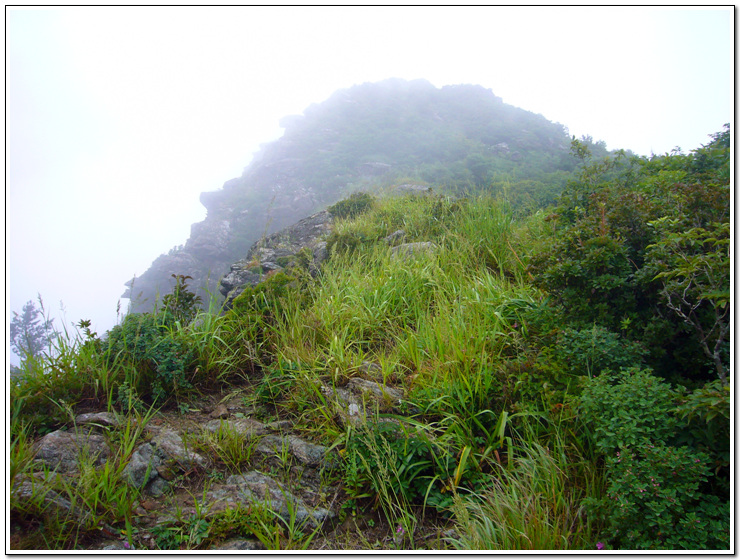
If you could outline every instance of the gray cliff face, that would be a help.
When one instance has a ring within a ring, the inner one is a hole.
[[[219,301],[219,280],[223,275],[233,272],[232,264],[243,258],[254,244],[339,200],[347,191],[351,181],[373,178],[388,172],[390,165],[359,165],[333,189],[320,189],[304,180],[306,162],[304,158],[287,157],[291,152],[293,142],[288,135],[262,149],[240,177],[226,182],[221,190],[201,193],[200,202],[208,209],[204,221],[191,225],[191,234],[185,245],[157,258],[144,274],[125,283],[128,288],[122,297],[131,299],[130,312],[145,312],[153,309],[156,301],[171,291],[174,286],[173,274],[191,276],[190,285],[206,303],[213,298]]]
[[[241,177],[228,181],[221,190],[202,193],[200,200],[207,210],[206,219],[192,225],[190,236],[185,245],[157,258],[143,275],[126,283],[127,289],[122,297],[131,299],[131,312],[144,312],[153,309],[155,302],[171,291],[174,286],[172,275],[190,275],[193,279],[188,284],[193,288],[198,288],[198,293],[205,302],[218,295],[218,280],[229,271],[232,264],[243,257],[251,245],[264,236],[279,230],[316,211],[321,204],[313,190],[301,181],[295,169],[295,161],[265,159],[247,168]]]

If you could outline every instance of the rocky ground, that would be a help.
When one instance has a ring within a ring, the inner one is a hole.
[[[128,483],[142,490],[135,506],[133,548],[137,550],[161,550],[167,543],[162,528],[179,528],[203,519],[207,528],[218,515],[230,510],[238,513],[264,507],[299,530],[293,541],[287,528],[274,544],[275,548],[306,546],[314,550],[361,550],[411,548],[411,541],[397,538],[396,528],[388,526],[373,500],[349,501],[342,478],[340,454],[297,433],[290,421],[256,409],[245,396],[252,390],[248,385],[230,387],[228,391],[204,395],[177,410],[162,410],[149,420],[137,441],[124,472]],[[95,468],[103,468],[112,455],[110,442],[116,440],[116,434],[131,427],[126,419],[112,412],[92,411],[77,415],[67,427],[45,435],[34,443],[34,468],[13,482],[14,501],[28,499],[45,484],[45,477],[60,475],[75,485],[80,476],[81,455],[95,458]],[[353,378],[344,388],[321,387],[322,391],[334,404],[344,423],[362,422],[369,402],[391,408],[398,403],[402,392],[372,379],[373,364],[366,364],[366,378]],[[222,539],[212,535],[200,546],[196,539],[176,547],[218,550],[259,550],[267,547],[253,535],[224,530]],[[209,435],[225,432],[236,436],[247,443],[248,457],[237,469],[224,463],[206,444]],[[130,545],[119,529],[103,524],[95,531],[88,532],[79,545],[80,549],[125,551]],[[416,532],[413,547],[428,549],[444,548],[451,533],[443,520],[429,515]],[[45,490],[45,505],[65,515],[75,515],[83,525],[88,514],[51,488]],[[11,518],[11,548],[27,547],[22,526]]]

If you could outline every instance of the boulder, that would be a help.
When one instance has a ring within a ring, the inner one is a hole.
[[[146,443],[139,446],[133,453],[128,463],[123,471],[123,475],[128,478],[129,483],[136,488],[143,488],[153,480],[158,477],[158,472],[157,468],[161,466],[163,462],[163,458],[150,443]]]
[[[308,467],[316,468],[324,466],[334,466],[333,458],[327,457],[327,448],[323,446],[314,444],[306,441],[294,435],[281,436],[275,435],[265,435],[260,440],[256,446],[255,451],[268,458],[272,456],[280,455],[284,452],[288,453],[302,464]]]
[[[261,422],[248,418],[235,418],[233,419],[218,419],[209,421],[204,425],[205,429],[213,433],[217,433],[220,429],[225,428],[241,435],[247,439],[253,439],[253,438],[267,433],[267,428]]]
[[[68,432],[61,429],[46,435],[34,444],[34,461],[40,462],[46,465],[51,469],[61,473],[73,473],[79,471],[79,462],[81,454],[92,458],[95,464],[102,465],[112,454],[103,435],[92,433],[92,430],[79,430],[75,432]]]
[[[397,230],[392,233],[384,238],[384,240],[388,245],[393,246],[397,245],[402,242],[406,235],[404,230]]]
[[[394,388],[388,387],[374,381],[371,381],[360,378],[353,378],[349,380],[348,387],[354,393],[366,397],[368,396],[379,404],[381,409],[388,408],[387,404],[390,404],[390,407],[395,408],[400,405],[403,394],[400,390]]]
[[[298,525],[304,525],[308,528],[320,526],[325,520],[333,515],[329,510],[317,507],[309,507],[301,500],[270,477],[257,471],[250,471],[242,474],[229,476],[224,485],[216,485],[206,494],[206,501],[214,505],[212,511],[217,511],[242,505],[247,507],[251,505],[265,506],[287,520],[293,517]]]
[[[412,243],[405,243],[394,247],[391,251],[392,255],[398,257],[408,260],[414,257],[429,253],[437,249],[437,245],[432,242],[416,242]]]
[[[336,412],[345,424],[356,424],[366,420],[368,414],[377,410],[387,412],[397,411],[403,397],[403,392],[399,389],[388,387],[379,382],[358,378],[351,378],[346,387],[330,387],[323,384],[320,389],[323,394],[334,402]]]
[[[178,433],[168,428],[163,428],[151,441],[152,445],[156,447],[166,458],[176,462],[181,468],[188,469],[199,467],[204,469],[209,466],[209,461],[201,455],[187,449]]]

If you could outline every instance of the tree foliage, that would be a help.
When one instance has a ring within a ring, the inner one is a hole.
[[[693,379],[708,378],[707,357],[723,382],[727,375],[729,331],[729,128],[711,137],[713,142],[688,155],[677,153],[651,158],[630,157],[621,153],[598,160],[593,157],[590,146],[574,138],[571,149],[580,169],[577,178],[569,182],[550,221],[553,225],[552,233],[531,256],[529,270],[538,285],[549,293],[553,302],[565,309],[569,323],[581,328],[596,324],[642,342],[651,349],[650,365],[663,375],[680,371],[679,377]]]
[[[38,299],[39,307],[30,299],[23,307],[21,313],[13,312],[13,318],[10,324],[10,346],[22,360],[30,357],[39,358],[56,335],[53,323],[53,319],[49,319],[46,315],[42,299],[39,294]]]

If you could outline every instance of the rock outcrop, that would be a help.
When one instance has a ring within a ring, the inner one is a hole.
[[[299,258],[305,259],[311,273],[315,274],[319,267],[328,257],[325,239],[331,230],[333,220],[329,211],[321,211],[255,243],[250,249],[245,258],[231,265],[230,272],[220,279],[219,291],[226,297],[225,307],[230,307],[234,299],[247,287],[254,286],[261,282],[267,274],[281,270],[296,263]]]

